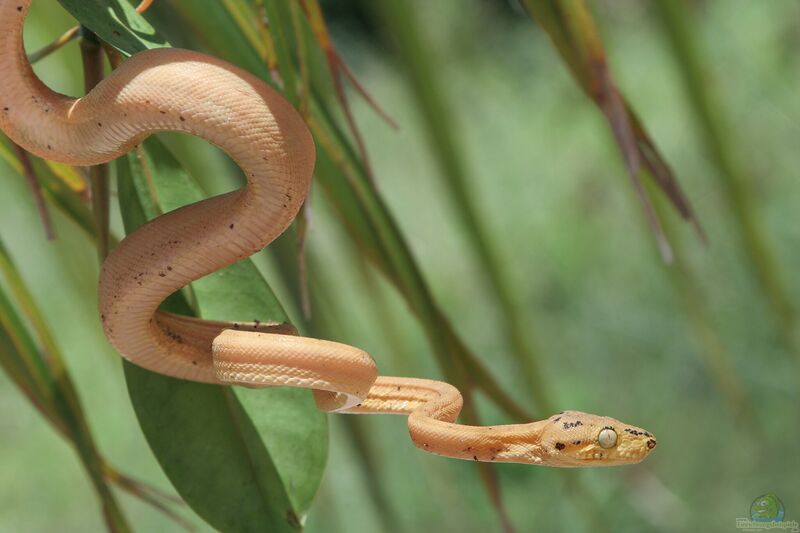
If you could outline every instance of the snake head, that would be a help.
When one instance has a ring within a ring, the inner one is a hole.
[[[610,466],[639,463],[656,447],[656,439],[652,434],[640,428],[624,423],[612,418],[575,411],[566,411],[549,418],[543,426],[539,444],[548,455],[551,463],[567,467]]]

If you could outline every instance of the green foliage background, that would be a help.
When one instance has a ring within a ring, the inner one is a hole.
[[[686,12],[670,12],[670,1],[590,1],[617,85],[682,183],[708,236],[706,247],[655,192],[656,203],[678,259],[671,267],[663,265],[606,120],[573,80],[542,29],[503,2],[451,0],[397,2],[413,9],[396,11],[380,1],[360,4],[372,33],[365,34],[331,2],[323,3],[339,54],[400,127],[393,131],[354,91],[349,95],[382,201],[370,203],[365,179],[351,189],[335,161],[321,157],[306,246],[313,320],[302,318],[291,239],[253,259],[300,330],[357,345],[373,354],[383,374],[434,377],[475,383],[477,415],[483,423],[518,421],[503,398],[512,398],[529,416],[548,416],[548,410],[576,409],[607,414],[646,428],[659,436],[659,448],[639,467],[572,471],[505,465],[495,467],[505,513],[519,530],[620,531],[730,531],[758,495],[771,491],[781,497],[790,520],[800,508],[796,461],[800,427],[796,413],[799,374],[795,311],[798,289],[793,270],[800,262],[800,232],[797,215],[800,121],[800,5],[790,0],[677,2]],[[107,346],[96,315],[96,244],[67,212],[50,203],[57,240],[46,242],[29,189],[10,159],[0,160],[0,239],[42,314],[74,382],[98,450],[121,471],[172,493],[173,489],[145,440],[131,405],[119,357]],[[329,416],[328,458],[319,492],[304,522],[308,531],[487,531],[500,529],[491,487],[474,464],[424,455],[410,444],[402,418]],[[0,373],[0,527],[3,531],[84,531],[104,528],[92,483],[71,449],[5,375]],[[233,16],[251,2],[157,1],[146,17],[171,43],[205,50],[269,74]],[[207,193],[223,192],[241,183],[239,173],[220,152],[198,140],[166,134],[160,139]],[[37,64],[36,71],[54,90],[82,95],[82,70],[76,42]],[[26,28],[27,51],[39,49],[75,22],[56,2],[36,1]],[[310,115],[331,118],[327,131],[349,131],[320,56],[307,56],[318,102]],[[384,208],[395,220],[431,293],[427,296],[386,238],[394,230],[355,222],[375,219],[351,214]],[[122,509],[134,531],[174,531],[180,526],[138,499],[119,492]],[[410,53],[423,54],[436,84],[415,78]],[[366,175],[353,138],[341,149],[354,173]],[[313,493],[322,460],[311,465],[301,491]],[[175,508],[201,531],[210,528],[191,508]],[[114,187],[111,233],[124,235]],[[462,363],[457,338],[469,348],[482,367]],[[453,326],[452,337],[429,309],[429,297]],[[302,71],[297,69],[295,103],[303,103]],[[439,90],[439,104],[425,106],[425,91]],[[403,16],[410,16],[411,41],[402,39]],[[13,280],[0,275],[0,288],[13,293]],[[518,319],[518,330],[509,327],[507,309]],[[499,383],[499,392],[490,392],[489,375]]]

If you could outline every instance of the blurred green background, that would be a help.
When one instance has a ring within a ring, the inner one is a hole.
[[[598,0],[591,2],[615,78],[687,192],[709,239],[706,247],[666,203],[658,202],[680,261],[671,267],[662,263],[606,121],[575,84],[544,33],[514,3],[497,0],[412,1],[417,26],[453,120],[449,132],[464,161],[468,190],[536,352],[551,406],[607,414],[650,430],[660,445],[643,465],[575,471],[508,465],[496,467],[508,516],[519,531],[733,531],[756,497],[771,491],[784,501],[787,521],[800,513],[798,474],[800,359],[782,340],[781,328],[751,268],[722,174],[706,141],[660,11],[650,1]],[[380,191],[412,248],[434,295],[461,336],[520,405],[543,417],[512,357],[494,297],[446,188],[418,106],[387,31],[368,4],[336,0],[322,4],[339,52],[363,84],[400,127],[393,131],[353,92],[350,97]],[[792,0],[710,0],[690,2],[691,33],[704,74],[703,85],[721,115],[726,146],[741,177],[763,242],[776,255],[788,301],[797,302],[800,235],[797,212],[800,195],[800,4]],[[129,403],[118,357],[106,343],[97,319],[95,245],[57,209],[50,208],[58,238],[47,243],[30,194],[21,177],[0,161],[0,235],[48,321],[74,378],[100,450],[122,470],[170,491],[170,485],[148,448]],[[330,456],[321,489],[306,522],[307,531],[492,531],[501,528],[474,464],[425,455],[412,446],[402,418],[330,416]],[[374,356],[383,374],[441,377],[421,328],[393,288],[361,260],[323,194],[314,189],[307,250],[314,308],[330,337],[362,347]],[[95,531],[104,528],[94,492],[73,451],[4,376],[0,378],[0,531]],[[193,139],[165,136],[168,145],[210,192],[229,190],[238,174],[219,151]],[[37,65],[36,71],[49,86],[68,94],[83,94],[78,46],[75,42]],[[26,30],[26,49],[37,50],[75,23],[55,2],[35,2]],[[122,500],[136,531],[174,531],[179,526],[126,494]],[[268,252],[258,262],[293,317],[300,317]],[[509,421],[479,395],[483,423]],[[203,531],[209,527],[187,509],[179,511]],[[730,381],[721,387],[715,367]]]

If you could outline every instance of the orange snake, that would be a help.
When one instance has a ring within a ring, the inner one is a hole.
[[[74,165],[97,165],[121,156],[151,134],[162,130],[194,134],[221,148],[240,166],[248,180],[247,187],[164,214],[127,237],[103,263],[99,288],[102,324],[109,340],[126,359],[152,371],[188,380],[229,385],[302,387],[313,389],[318,408],[329,412],[406,414],[413,444],[428,452],[467,460],[526,463],[562,467],[616,465],[640,462],[657,444],[651,433],[609,418],[570,410],[533,423],[480,427],[455,424],[463,403],[459,391],[447,383],[422,379],[377,376],[376,364],[366,352],[341,343],[277,333],[276,325],[212,322],[157,311],[162,300],[191,282],[261,250],[282,233],[293,220],[309,190],[315,159],[314,141],[302,119],[282,96],[250,73],[212,57],[181,49],[162,49],[140,52],[126,61],[87,95],[77,99],[52,92],[35,76],[23,51],[22,24],[32,0],[0,0],[0,128],[15,142],[40,157]]]

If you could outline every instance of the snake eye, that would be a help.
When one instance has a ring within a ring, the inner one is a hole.
[[[616,445],[617,439],[617,433],[613,429],[609,428],[605,428],[600,431],[598,438],[598,442],[600,446],[607,449],[612,447]]]

